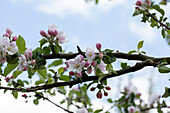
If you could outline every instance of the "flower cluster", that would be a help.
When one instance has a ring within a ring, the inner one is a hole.
[[[57,26],[58,25],[53,24],[53,25],[48,27],[48,33],[47,33],[43,30],[40,31],[41,36],[45,37],[51,45],[52,44],[53,44],[55,40],[60,44],[64,44],[62,43],[67,42],[66,38],[66,34],[65,36],[64,31],[58,31]]]
[[[85,57],[87,58],[84,58],[84,56],[79,54],[79,55],[76,56],[75,59],[66,61],[66,67],[64,67],[64,71],[65,70],[69,69],[70,70],[69,75],[71,76],[75,75],[77,77],[75,78],[80,78],[82,75],[82,71],[85,70],[87,70],[85,71],[89,74],[93,73],[92,72],[93,69],[95,73],[97,68],[101,70],[103,72],[105,71],[105,67],[106,67],[103,61],[102,62],[103,54],[104,53],[100,53],[99,56],[99,60],[101,61],[97,62],[95,58],[96,56],[96,55],[93,48],[87,48],[86,50]],[[96,43],[96,47],[99,51],[101,49],[101,45],[99,42],[97,45]]]
[[[145,5],[151,6],[151,1],[149,0],[138,0],[136,3],[136,7],[134,7],[138,10],[141,10],[139,9],[143,10],[147,7]]]
[[[0,39],[0,64],[4,63],[6,60],[6,55],[8,54],[9,55],[13,55],[18,52],[18,48],[15,41],[18,39],[16,38],[18,37],[14,36],[13,37],[12,36],[13,32],[11,29],[7,28],[6,31],[5,35],[4,33],[2,38],[1,36]],[[12,39],[10,38],[12,37]]]
[[[19,71],[26,71],[30,65],[33,66],[35,65],[36,61],[35,59],[32,59],[33,54],[32,51],[27,49],[25,52],[25,55],[21,55],[19,58],[18,72]]]

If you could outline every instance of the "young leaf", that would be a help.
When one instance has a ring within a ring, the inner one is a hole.
[[[14,65],[8,64],[7,65],[4,70],[4,75],[5,77],[18,66],[18,62],[17,64],[12,64]]]
[[[137,46],[137,48],[138,50],[143,47],[143,42],[145,41],[140,41]]]
[[[60,60],[56,60],[52,62],[52,63],[48,65],[48,68],[53,66],[57,66],[62,64],[63,62],[61,59]]]
[[[23,39],[24,38],[19,35],[17,41],[16,39],[16,44],[18,47],[18,51],[22,53],[23,55],[24,53],[27,48],[26,47],[25,40]]]
[[[166,65],[161,65],[158,67],[158,71],[161,73],[166,73],[170,72],[170,68],[165,66]]]
[[[113,103],[113,100],[110,98],[106,100],[110,103]]]
[[[153,8],[163,15],[163,17],[165,13],[163,9],[161,9],[159,5],[155,5],[151,8]]]
[[[129,55],[133,53],[136,53],[138,51],[134,50],[132,50],[128,52],[128,56]]]
[[[41,70],[37,70],[38,74],[41,75],[45,80],[47,77],[47,70],[45,69]]]
[[[14,97],[16,100],[18,97],[18,92],[16,91],[12,91],[12,93],[11,93]]]
[[[43,45],[48,42],[44,37],[43,39],[42,39],[38,42],[40,42],[40,47],[41,49]]]
[[[99,76],[98,81],[99,82],[107,75],[103,74]]]
[[[59,79],[65,81],[69,81],[70,80],[69,76],[65,75],[60,75]]]
[[[165,91],[163,95],[161,96],[165,98],[166,98],[170,96],[170,88],[165,87]]]
[[[167,37],[166,36],[165,29],[163,27],[161,31],[163,38]]]

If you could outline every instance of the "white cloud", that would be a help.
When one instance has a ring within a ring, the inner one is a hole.
[[[130,31],[137,35],[136,37],[142,39],[143,41],[144,39],[146,43],[150,43],[150,44],[154,43],[155,38],[157,37],[157,33],[154,29],[149,26],[150,25],[146,23],[146,24],[141,23],[133,21],[129,21],[128,26]]]
[[[110,1],[108,0],[104,0],[100,1],[100,3],[96,6],[94,2],[92,2],[86,3],[85,0],[45,0],[39,5],[38,6],[38,10],[45,13],[50,15],[54,15],[59,17],[63,17],[71,15],[76,15],[85,17],[94,16],[94,14],[101,12],[106,12],[112,9],[114,6],[125,3],[126,0],[114,0]]]

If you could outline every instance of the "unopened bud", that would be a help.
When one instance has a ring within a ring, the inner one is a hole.
[[[106,86],[105,89],[107,90],[111,90],[110,86]]]
[[[99,91],[98,92],[96,95],[97,98],[101,99],[102,97],[102,93],[103,92]]]
[[[100,52],[101,47],[101,43],[97,43],[96,46],[96,47]]]
[[[88,61],[86,61],[84,67],[88,67],[90,64]]]
[[[70,70],[69,75],[71,75],[71,76],[75,74],[72,70],[71,72]]]
[[[7,33],[11,36],[13,32],[10,28],[8,28],[6,29],[6,33]]]
[[[12,41],[15,41],[19,38],[17,36],[13,36],[12,39]]]
[[[99,58],[102,59],[104,55],[102,54],[104,53],[99,53]]]
[[[44,37],[47,37],[47,35],[45,31],[44,30],[40,30],[40,35]]]
[[[108,93],[106,92],[104,92],[104,96],[108,96]]]
[[[77,73],[76,77],[78,78],[82,77],[82,73]]]
[[[93,87],[89,90],[91,91],[95,91],[95,89],[97,88]]]

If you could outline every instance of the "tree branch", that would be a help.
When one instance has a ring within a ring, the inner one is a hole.
[[[72,81],[64,82],[59,82],[50,84],[46,84],[44,85],[38,86],[27,88],[13,88],[0,86],[0,89],[13,90],[19,91],[22,92],[33,92],[39,90],[43,90],[44,88],[44,90],[56,87],[65,86],[72,86],[76,84],[90,81],[97,80],[98,80],[99,76],[87,76],[89,77],[85,77],[80,80],[80,79]],[[116,72],[118,73],[106,74],[106,75],[101,81],[105,79],[115,77],[126,74],[127,73],[134,72],[139,70],[145,67],[146,66],[154,66],[155,68],[156,63],[151,60],[148,59],[148,60],[143,61],[139,63],[136,63],[134,66],[126,68],[127,69],[122,69],[118,71]]]

